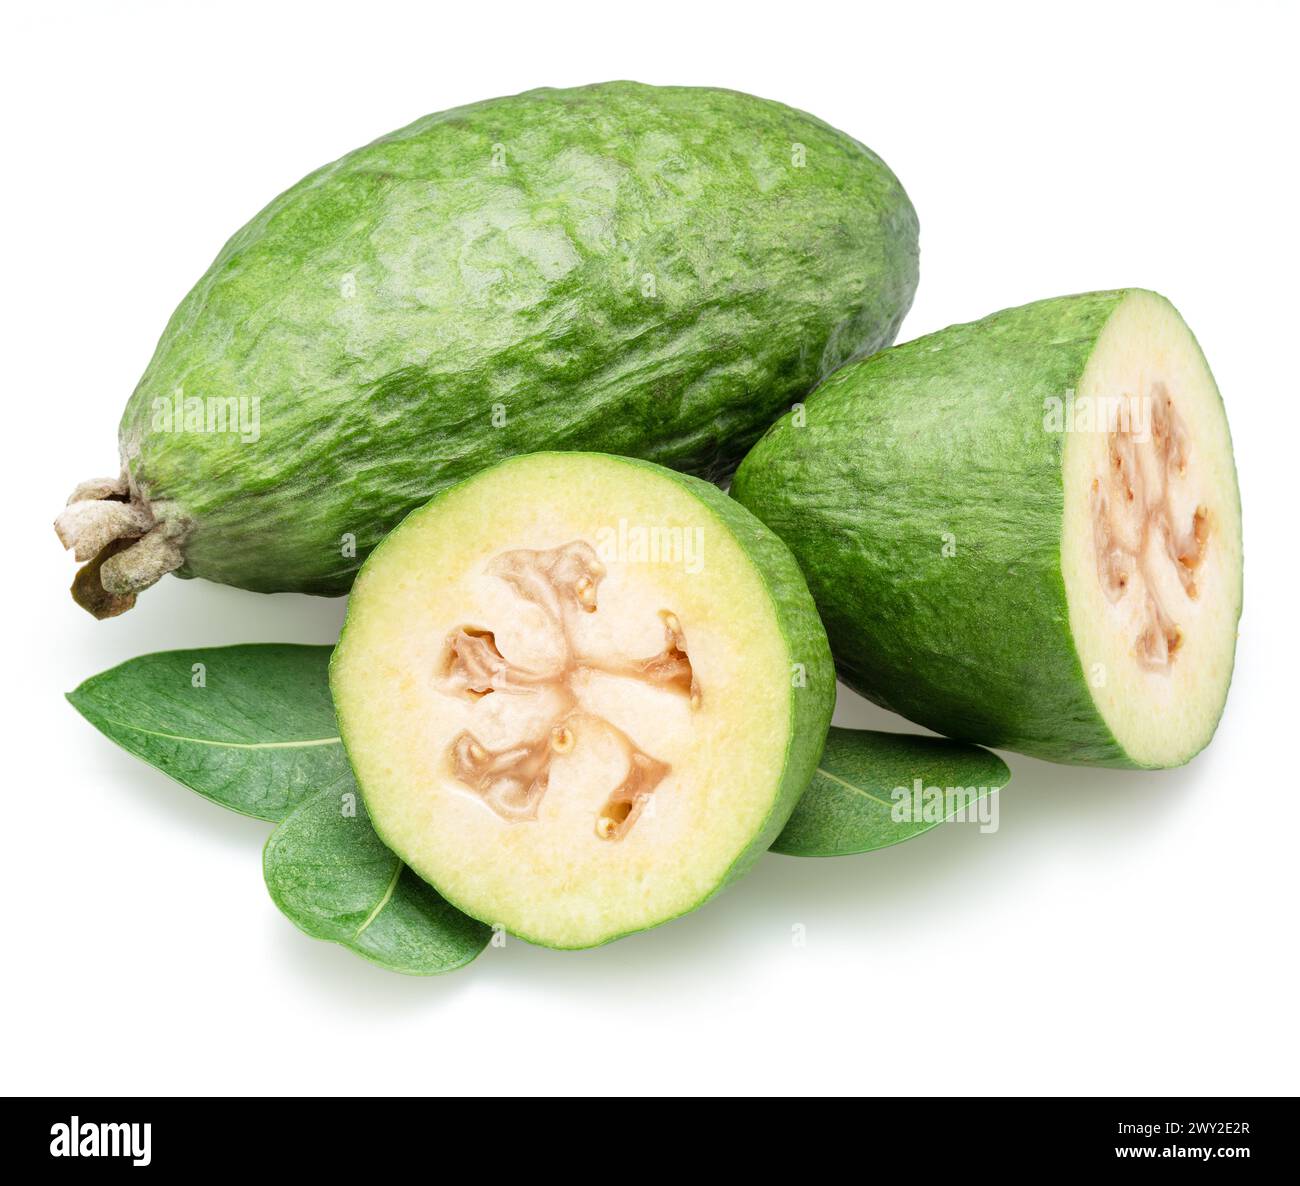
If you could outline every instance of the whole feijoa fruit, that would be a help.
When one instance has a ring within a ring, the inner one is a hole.
[[[1186,762],[1210,741],[1231,680],[1242,595],[1242,545],[1240,505],[1228,425],[1219,392],[1197,342],[1170,302],[1146,290],[1122,290],[1047,300],[940,331],[840,370],[810,397],[801,415],[780,420],[741,464],[732,492],[791,545],[817,601],[844,681],[865,695],[940,733],[1058,761],[1161,768]]]
[[[352,590],[345,627],[331,662],[331,685],[343,739],[374,826],[390,849],[462,911],[538,943],[564,948],[589,947],[661,923],[697,907],[747,868],[776,838],[815,771],[834,704],[834,673],[826,639],[804,580],[787,548],[743,508],[706,482],[641,461],[597,454],[547,453],[513,458],[462,483],[410,515],[369,558]]]
[[[81,484],[58,522],[60,536],[87,564],[73,591],[99,617],[124,611],[138,592],[169,571],[261,591],[346,592],[366,555],[405,513],[454,482],[509,456],[545,448],[584,449],[637,456],[708,477],[726,475],[771,420],[844,361],[892,342],[917,281],[917,219],[899,181],[870,149],[807,114],[738,92],[617,82],[568,90],[539,90],[427,116],[320,169],[286,191],[234,235],[174,314],[120,422],[121,477]]]

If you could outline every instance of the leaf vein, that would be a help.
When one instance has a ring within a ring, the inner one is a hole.
[[[352,942],[357,941],[361,935],[371,924],[388,903],[394,892],[404,866],[401,861],[396,861],[393,874],[383,895],[371,912],[363,922],[353,936]]]
[[[893,806],[885,801],[840,777],[833,774],[819,766],[816,770],[816,773],[847,789],[888,809]]]
[[[99,717],[103,723],[125,730],[163,739],[222,748],[230,748],[254,750],[313,747],[323,745],[341,744],[341,738],[337,736],[276,742],[243,743],[193,737],[146,729],[140,726],[106,717]]]

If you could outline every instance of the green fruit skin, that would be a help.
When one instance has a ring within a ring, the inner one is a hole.
[[[680,914],[692,912],[746,872],[779,836],[817,769],[835,705],[835,669],[827,636],[803,575],[788,547],[742,506],[708,482],[636,459],[615,457],[627,466],[654,471],[689,491],[738,542],[760,572],[790,656],[792,687],[790,725],[781,779],[769,813],[749,845],[739,854],[714,889]],[[403,527],[438,509],[439,497],[410,514],[380,547],[400,537]],[[339,674],[334,660],[342,653],[355,603],[350,601],[342,632],[331,662],[330,676],[332,688]],[[463,912],[492,925],[496,920],[476,914],[469,905],[453,898],[431,881],[441,895]],[[385,844],[402,856],[400,847],[395,847],[371,813],[371,823]],[[339,725],[344,747],[348,748],[348,721],[340,714]],[[518,937],[543,946],[562,947],[526,933]],[[600,946],[635,932],[627,931],[587,946]],[[357,777],[364,799],[366,786]],[[509,459],[495,468],[509,467]]]
[[[120,450],[133,487],[185,541],[182,574],[262,591],[346,592],[365,556],[402,516],[441,489],[508,456],[544,448],[626,453],[713,478],[726,474],[774,417],[842,363],[891,343],[915,292],[918,259],[916,214],[897,179],[869,149],[805,113],[737,92],[616,82],[567,90],[540,90],[430,115],[326,166],[286,191],[234,235],[173,315],[120,423]],[[178,392],[187,399],[258,397],[258,436],[166,430]]]
[[[1095,708],[1070,631],[1060,552],[1064,499],[1061,468],[1065,434],[1043,431],[1044,398],[1075,389],[1103,326],[1130,289],[1048,299],[940,331],[841,369],[808,398],[804,428],[788,415],[774,425],[739,466],[731,493],[790,544],[806,575],[829,635],[841,678],[848,686],[893,711],[948,736],[1067,763],[1135,767]],[[956,555],[944,556],[945,532],[952,534]]]

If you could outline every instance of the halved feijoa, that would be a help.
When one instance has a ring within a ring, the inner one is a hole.
[[[1228,425],[1218,390],[1197,342],[1171,303],[1149,291],[1124,289],[1048,300],[944,330],[841,369],[761,440],[738,471],[733,493],[791,545],[815,594],[844,681],[889,708],[944,734],[1065,762],[1161,768],[1185,762],[1211,739],[1223,706],[1232,672],[1241,596],[1240,508]]]
[[[550,453],[523,456],[484,471],[412,513],[367,561],[353,590],[345,627],[331,664],[331,684],[343,737],[376,831],[401,858],[463,911],[528,939],[556,947],[590,947],[693,910],[747,867],[776,837],[815,770],[834,703],[834,674],[826,639],[805,582],[787,548],[749,513],[710,484],[647,463],[597,454]]]

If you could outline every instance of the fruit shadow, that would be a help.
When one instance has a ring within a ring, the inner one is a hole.
[[[262,961],[274,970],[275,979],[291,979],[297,983],[297,991],[316,1000],[324,999],[339,1010],[380,1008],[388,1015],[410,1016],[413,1020],[435,1008],[448,1007],[463,993],[473,993],[481,984],[476,976],[491,953],[490,949],[464,968],[434,976],[412,976],[400,974],[370,962],[338,944],[314,939],[301,932],[278,911],[268,896],[261,929]]]

